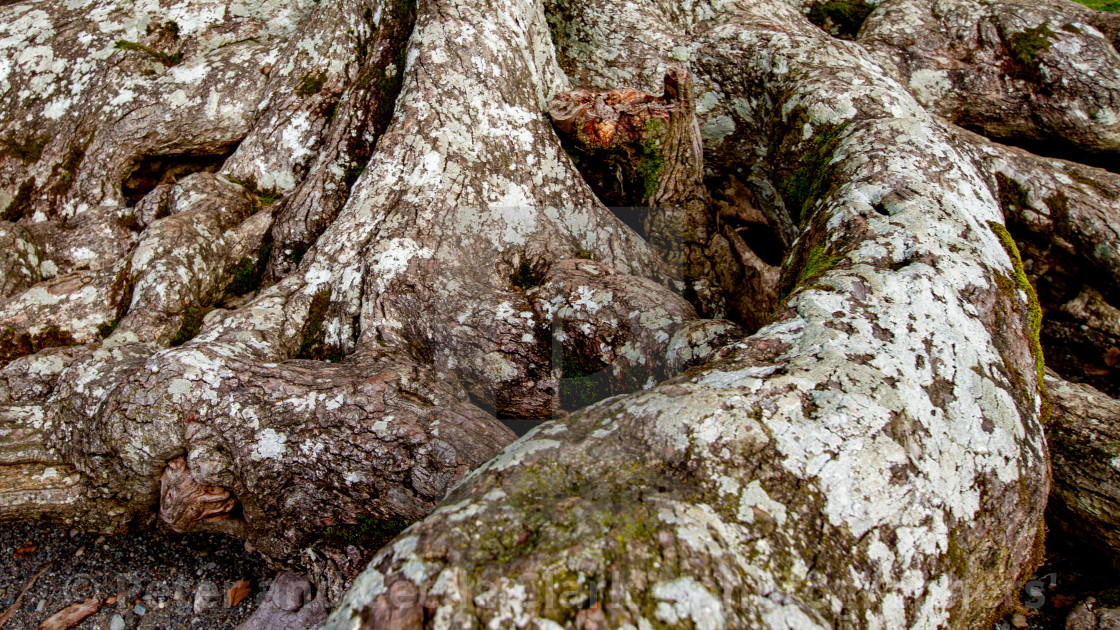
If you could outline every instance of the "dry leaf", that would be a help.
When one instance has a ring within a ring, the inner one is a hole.
[[[100,608],[100,601],[96,598],[91,598],[84,601],[73,604],[61,610],[45,620],[38,626],[38,630],[67,630],[73,627],[89,616],[97,612]]]
[[[1055,595],[1051,598],[1050,602],[1056,609],[1063,610],[1072,606],[1077,603],[1078,599],[1076,597],[1068,595]]]
[[[1104,368],[1092,366],[1084,366],[1084,372],[1089,375],[1096,376],[1107,376],[1112,372],[1108,368]]]
[[[27,555],[33,553],[37,549],[37,545],[31,542],[26,542],[15,551],[14,555],[18,557],[19,556]]]
[[[1105,364],[1111,367],[1116,367],[1119,362],[1120,364],[1120,348],[1112,347],[1105,352],[1104,358]]]
[[[233,584],[227,591],[227,608],[231,608],[237,605],[247,597],[251,591],[250,582],[246,579],[241,579]]]

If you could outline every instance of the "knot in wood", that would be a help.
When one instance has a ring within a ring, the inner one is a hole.
[[[160,518],[176,532],[181,533],[192,531],[201,520],[221,519],[228,517],[237,505],[237,499],[224,487],[200,485],[192,478],[187,462],[182,456],[169,462],[161,477]]]

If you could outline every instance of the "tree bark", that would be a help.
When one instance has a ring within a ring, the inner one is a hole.
[[[1085,543],[1112,556],[1115,563],[1120,545],[1116,527],[1119,511],[1116,464],[1120,451],[1120,402],[1085,385],[1071,383],[1055,378],[1048,378],[1048,385],[1054,396],[1055,408],[1054,420],[1047,428],[1048,444],[1053,455],[1054,475],[1050,515],[1058,526]]]
[[[41,519],[107,531],[154,525],[243,535],[273,561],[311,577],[280,582],[251,627],[306,626],[341,601],[327,627],[747,627],[974,628],[991,619],[1038,562],[1050,466],[1041,424],[1051,407],[1042,376],[1042,313],[1064,309],[1107,322],[1120,278],[1114,174],[1037,156],[995,141],[1062,141],[1065,156],[1088,162],[1116,154],[1120,96],[1114,22],[1057,0],[1024,8],[1009,2],[884,2],[842,42],[817,26],[813,4],[727,2],[514,0],[257,0],[246,5],[184,0],[143,10],[111,0],[0,5],[0,241],[9,244],[0,264],[0,519]],[[1064,299],[1034,293],[1038,259],[1060,249],[1069,269],[1100,269],[1108,279]],[[498,418],[545,422],[519,440]]]

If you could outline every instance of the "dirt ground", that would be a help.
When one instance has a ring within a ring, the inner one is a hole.
[[[241,541],[218,535],[197,534],[173,537],[155,532],[116,536],[102,536],[40,525],[4,523],[0,528],[0,617],[10,608],[31,578],[43,571],[2,630],[33,630],[46,618],[71,604],[96,596],[102,604],[100,610],[75,627],[83,629],[221,630],[234,628],[255,609],[274,576],[259,553],[248,553]],[[203,582],[211,582],[221,596],[216,603],[196,615],[193,610],[194,595]],[[231,608],[226,606],[226,590],[244,578],[251,589],[247,598]]]

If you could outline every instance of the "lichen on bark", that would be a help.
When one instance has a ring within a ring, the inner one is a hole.
[[[2,5],[0,10],[0,174],[0,241],[9,245],[0,266],[0,519],[38,518],[111,532],[166,523],[245,537],[272,560],[310,575],[322,593],[308,619],[339,603],[327,627],[976,627],[991,619],[1036,563],[1048,478],[1042,308],[1102,314],[1120,277],[1114,217],[1120,186],[1110,174],[999,145],[986,138],[1062,141],[1075,157],[1116,154],[1118,59],[1092,13],[1066,4],[912,0],[859,3],[507,0],[254,0],[246,4],[175,0],[154,13],[112,0],[47,0]],[[1070,268],[1101,270],[1111,287],[1078,286],[1078,300],[1046,301],[1036,250],[1062,250]],[[536,423],[519,441],[501,420]]]

